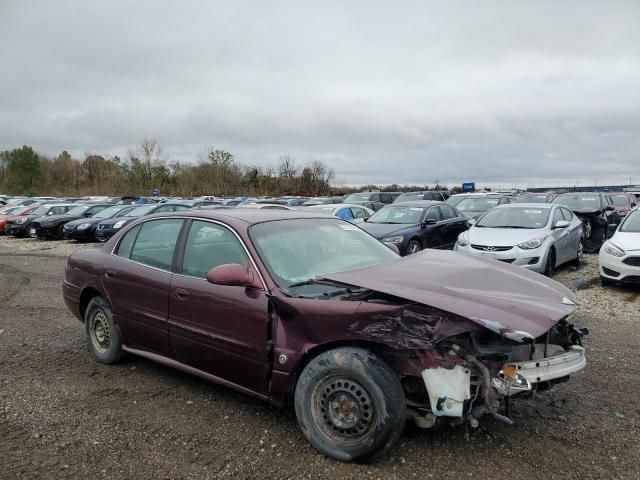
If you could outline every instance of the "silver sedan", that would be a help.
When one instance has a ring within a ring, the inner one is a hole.
[[[568,209],[562,205],[533,203],[529,204],[504,204],[487,212],[478,219],[468,231],[461,233],[454,248],[457,252],[499,260],[552,276],[556,267],[570,261],[581,263],[583,259],[583,235],[582,222]]]

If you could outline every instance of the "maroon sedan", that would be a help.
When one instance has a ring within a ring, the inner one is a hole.
[[[573,293],[554,281],[530,271],[491,260],[441,251],[425,251],[403,259],[363,230],[341,219],[300,212],[231,209],[152,215],[126,227],[99,250],[76,251],[67,262],[64,297],[68,306],[85,324],[89,349],[98,361],[111,364],[129,352],[230,387],[278,405],[293,404],[303,432],[317,449],[331,457],[345,461],[370,457],[387,449],[400,437],[406,418],[426,429],[448,420],[477,427],[480,416],[487,415],[510,424],[507,400],[550,387],[585,367],[585,354],[580,342],[584,332],[568,323],[576,307]]]

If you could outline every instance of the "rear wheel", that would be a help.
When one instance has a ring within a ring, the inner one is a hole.
[[[111,364],[118,362],[121,358],[123,354],[121,341],[114,323],[110,309],[106,301],[101,297],[97,296],[91,299],[86,309],[84,317],[85,323],[85,329],[89,350],[100,363]]]
[[[60,224],[56,229],[56,237],[61,240],[64,239],[64,224]]]
[[[422,247],[420,243],[416,240],[412,240],[408,243],[407,248],[407,255],[413,254],[418,252],[421,251]]]
[[[327,351],[312,360],[303,371],[295,388],[295,408],[298,421],[303,433],[316,449],[329,457],[343,461],[364,460],[384,452],[398,439],[403,430],[406,416],[406,399],[398,377],[385,363],[370,352],[361,348],[345,347]]]
[[[553,275],[555,270],[555,252],[552,248],[548,253],[544,274],[550,278],[554,276]]]

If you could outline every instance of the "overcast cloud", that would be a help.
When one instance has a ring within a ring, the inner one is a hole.
[[[28,144],[45,153],[56,154],[65,149],[80,157],[86,152],[123,155],[145,137],[158,140],[173,159],[192,161],[206,145],[229,150],[244,164],[275,164],[281,154],[290,154],[301,163],[317,158],[331,165],[344,183],[428,183],[437,178],[450,184],[471,180],[492,185],[627,182],[640,183],[640,2],[590,1],[440,1],[207,1],[0,1],[0,149]]]

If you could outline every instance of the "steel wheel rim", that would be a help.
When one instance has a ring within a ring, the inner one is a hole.
[[[339,376],[335,376],[322,380],[314,389],[312,395],[312,413],[315,421],[321,432],[332,441],[341,445],[356,445],[368,439],[373,435],[375,428],[375,418],[376,414],[373,402],[367,390],[359,383],[351,379]]]
[[[104,354],[109,349],[110,343],[110,332],[109,323],[106,314],[101,310],[96,310],[91,318],[90,327],[90,332],[91,340],[96,350]]]

